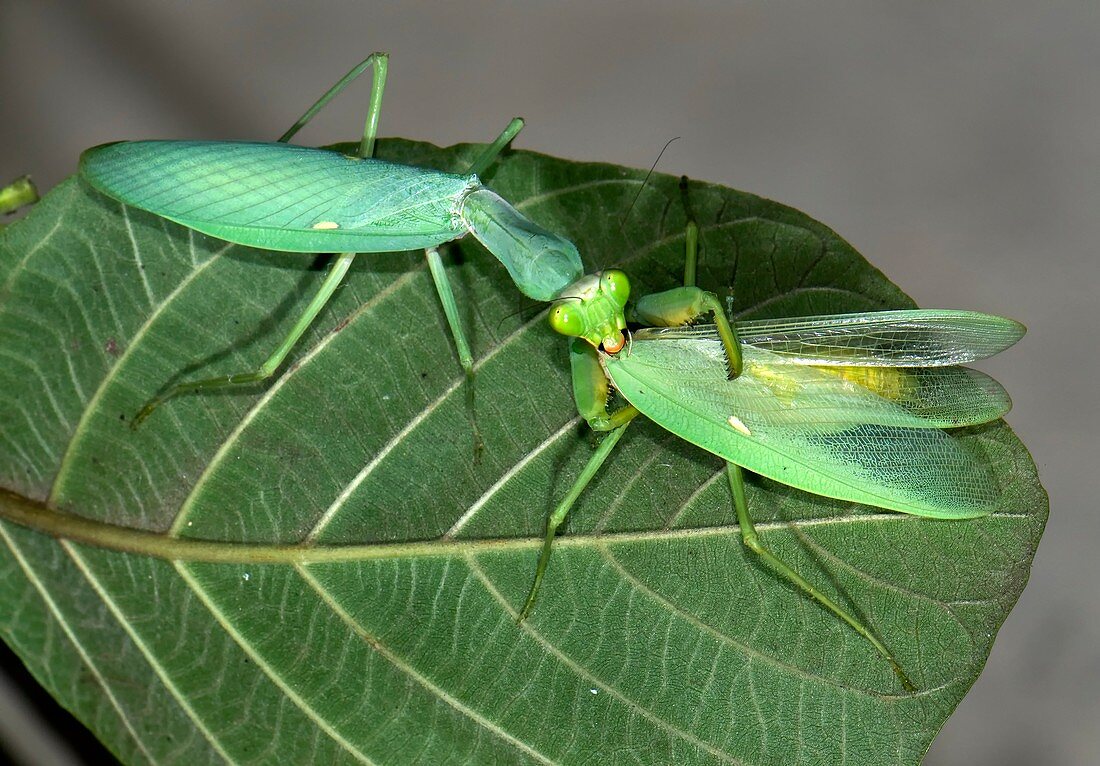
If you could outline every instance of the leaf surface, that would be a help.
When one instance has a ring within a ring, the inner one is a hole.
[[[127,423],[143,402],[171,381],[252,369],[273,349],[321,281],[319,259],[236,248],[110,200],[69,179],[0,238],[0,516],[57,521],[53,533],[77,537],[78,519],[149,533],[134,545],[169,558],[119,552],[0,523],[4,637],[46,687],[128,763],[561,763],[914,764],[980,672],[1001,623],[1025,584],[1048,508],[1029,455],[1003,423],[971,430],[963,436],[988,454],[1005,499],[992,517],[960,522],[933,521],[821,498],[760,478],[750,479],[748,503],[767,545],[871,625],[921,688],[908,696],[869,644],[748,556],[741,545],[720,461],[646,422],[636,425],[578,503],[557,546],[536,611],[522,626],[513,619],[532,577],[543,521],[591,454],[591,438],[572,404],[565,344],[476,242],[452,246],[449,270],[477,360],[477,418],[486,450],[475,464],[461,372],[421,252],[361,256],[332,303],[293,353],[291,367],[266,386],[182,397],[161,408],[135,433]],[[693,183],[692,202],[703,233],[699,283],[731,302],[738,318],[755,319],[911,307],[910,300],[829,229],[790,208],[733,190]],[[589,270],[617,264],[632,275],[637,295],[681,281],[684,219],[674,178],[654,176],[623,225],[645,172],[513,152],[485,175],[487,184],[543,226],[575,240]],[[388,140],[379,146],[382,158],[457,171],[477,151]],[[206,561],[187,540],[219,541],[230,561]]]

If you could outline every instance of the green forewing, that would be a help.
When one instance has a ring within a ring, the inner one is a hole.
[[[738,322],[737,329],[742,342],[777,354],[776,363],[857,365],[901,367],[924,367],[963,364],[994,355],[1014,344],[1024,335],[1025,328],[1014,320],[978,312],[930,309],[871,312]]]
[[[998,486],[984,457],[936,427],[976,401],[990,414],[999,410],[997,390],[988,390],[986,376],[955,378],[962,406],[953,405],[951,393],[941,384],[901,386],[898,401],[885,398],[827,368],[777,364],[777,355],[749,346],[743,347],[744,371],[736,380],[728,380],[721,344],[708,338],[638,335],[620,356],[603,356],[604,366],[620,393],[642,413],[676,435],[756,473],[815,494],[931,517],[964,518],[990,513],[999,498]]]
[[[778,394],[813,373],[794,369],[800,366],[818,368],[818,376],[829,372],[829,378],[861,385],[924,421],[924,427],[949,428],[983,424],[1004,416],[1011,408],[1011,398],[997,381],[979,371],[947,362],[951,359],[981,359],[999,352],[1023,335],[1023,327],[1012,320],[978,313],[914,310],[825,316],[737,323],[738,336],[743,346],[751,346],[765,356],[767,363],[754,368]],[[719,338],[714,324],[665,328],[646,328],[632,335],[635,340],[662,339],[697,340],[714,348]],[[854,389],[850,385],[839,393],[843,403]],[[1004,333],[982,332],[982,328],[997,327],[999,322]],[[952,325],[950,314],[967,315]],[[914,333],[917,322],[923,331]]]
[[[80,160],[81,173],[92,185],[109,196],[213,236],[252,247],[291,252],[391,252],[431,247],[462,236],[466,231],[456,213],[464,192],[477,185],[477,178],[371,159],[361,159],[332,151],[278,143],[174,141],[140,141],[108,144],[85,151]]]

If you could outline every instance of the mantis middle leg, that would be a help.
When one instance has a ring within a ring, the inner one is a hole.
[[[594,430],[606,435],[564,497],[547,518],[544,539],[531,588],[518,617],[518,621],[525,620],[534,605],[549,562],[554,537],[583,491],[598,472],[624,434],[629,424],[640,413],[630,405],[612,412],[607,411],[610,388],[608,380],[599,364],[598,352],[584,340],[574,339],[569,347],[574,396],[580,413]]]

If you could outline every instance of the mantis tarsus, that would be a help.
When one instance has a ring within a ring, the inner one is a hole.
[[[119,142],[90,149],[81,158],[81,173],[92,185],[113,198],[230,242],[259,248],[302,253],[338,253],[316,295],[289,334],[257,370],[177,384],[146,403],[130,424],[136,427],[165,401],[181,393],[255,383],[270,378],[329,300],[347,272],[355,254],[425,248],[429,265],[464,371],[472,378],[472,357],[437,247],[470,232],[501,261],[522,293],[538,301],[553,300],[584,271],[574,244],[538,226],[481,183],[476,175],[488,168],[524,125],[517,117],[462,175],[372,159],[387,69],[387,54],[375,53],[359,64],[329,90],[275,143],[168,141]],[[356,157],[286,143],[332,98],[369,67],[373,68],[372,96],[362,139]]]
[[[0,188],[0,215],[13,213],[23,207],[35,203],[39,198],[37,190],[29,176],[23,176]]]
[[[635,417],[641,413],[674,434],[725,459],[732,500],[744,544],[777,573],[823,605],[873,645],[890,664],[906,691],[916,688],[893,655],[868,627],[770,552],[756,532],[748,512],[741,467],[813,493],[928,517],[966,519],[991,513],[1000,492],[985,459],[940,429],[984,423],[1005,415],[1011,404],[1002,387],[986,375],[958,365],[998,353],[1021,337],[1025,328],[1012,320],[972,312],[915,310],[812,317],[730,324],[721,310],[714,310],[716,327],[686,328],[684,324],[717,305],[717,297],[693,286],[698,234],[694,222],[688,222],[685,286],[642,298],[626,315],[633,321],[663,327],[635,332],[627,343],[601,347],[610,305],[624,306],[629,287],[625,274],[612,270],[583,280],[551,308],[551,325],[561,333],[575,337],[570,346],[574,392],[579,411],[595,431],[607,434],[573,485],[549,517],[534,580],[519,617],[522,621],[532,609],[548,563],[554,536],[585,487],[596,474]],[[628,403],[614,412],[607,409],[612,385]]]

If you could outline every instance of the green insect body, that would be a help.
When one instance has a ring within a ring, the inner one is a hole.
[[[899,368],[884,366],[827,366],[839,360],[820,347],[798,355],[798,364],[752,344],[756,333],[752,322],[736,327],[742,341],[743,373],[729,381],[722,346],[712,328],[646,330],[633,335],[631,343],[618,355],[601,354],[601,364],[617,391],[644,415],[684,439],[746,469],[815,494],[934,518],[969,518],[990,513],[999,498],[999,490],[986,459],[941,429],[980,424],[1002,417],[1012,404],[1001,386],[985,374],[958,365]],[[1023,328],[1011,320],[965,312],[903,311],[805,319],[801,327],[809,335],[819,323],[843,318],[850,333],[861,334],[859,321],[895,323],[890,344],[904,346],[904,332],[925,342],[936,334],[951,340],[978,323],[994,329],[1000,341],[966,355],[967,362],[1000,350],[1022,336]],[[844,349],[838,358],[848,362],[852,356]]]
[[[149,400],[130,423],[135,428],[167,400],[179,394],[251,384],[271,377],[335,292],[356,254],[425,248],[426,259],[467,380],[467,404],[477,452],[481,445],[474,414],[473,359],[437,246],[471,233],[505,266],[519,290],[533,300],[550,301],[560,297],[584,272],[576,246],[523,216],[513,206],[480,183],[477,175],[492,163],[521,129],[524,121],[516,118],[462,175],[372,159],[387,69],[388,55],[375,52],[326,92],[277,142],[138,141],[107,144],[86,151],[81,158],[81,175],[96,189],[121,202],[237,244],[270,250],[304,253],[337,253],[319,290],[286,337],[260,366],[253,370],[176,384]],[[332,151],[290,145],[286,142],[352,80],[372,66],[374,75],[370,106],[358,155],[348,156]]]
[[[482,186],[475,174],[460,175],[283,143],[175,141],[116,142],[84,152],[79,167],[84,178],[100,191],[131,206],[140,208],[204,233],[242,245],[269,250],[305,253],[351,252],[368,253],[433,248],[471,232],[506,266],[520,290],[534,300],[551,301],[583,273],[579,253],[571,243],[528,220],[499,196]]]
[[[724,458],[742,541],[780,576],[790,581],[865,638],[888,662],[907,692],[916,688],[893,655],[871,629],[770,552],[758,536],[748,512],[742,468],[815,494],[936,519],[968,519],[991,513],[1001,495],[986,456],[943,429],[982,424],[1005,415],[1012,403],[1002,387],[989,376],[961,365],[1004,351],[1024,335],[1024,327],[1013,320],[966,311],[908,310],[730,323],[715,296],[694,286],[697,228],[688,222],[685,286],[646,296],[624,308],[630,289],[626,275],[614,269],[586,278],[550,309],[551,327],[569,337],[574,394],[579,411],[593,429],[607,434],[570,490],[550,515],[533,583],[518,617],[524,619],[533,607],[549,561],[554,536],[587,484],[597,473],[636,416],[644,415],[676,436]],[[623,337],[607,329],[619,325],[623,316],[650,326]],[[714,316],[714,326],[684,326],[708,312]],[[627,405],[609,410],[613,387]]]

